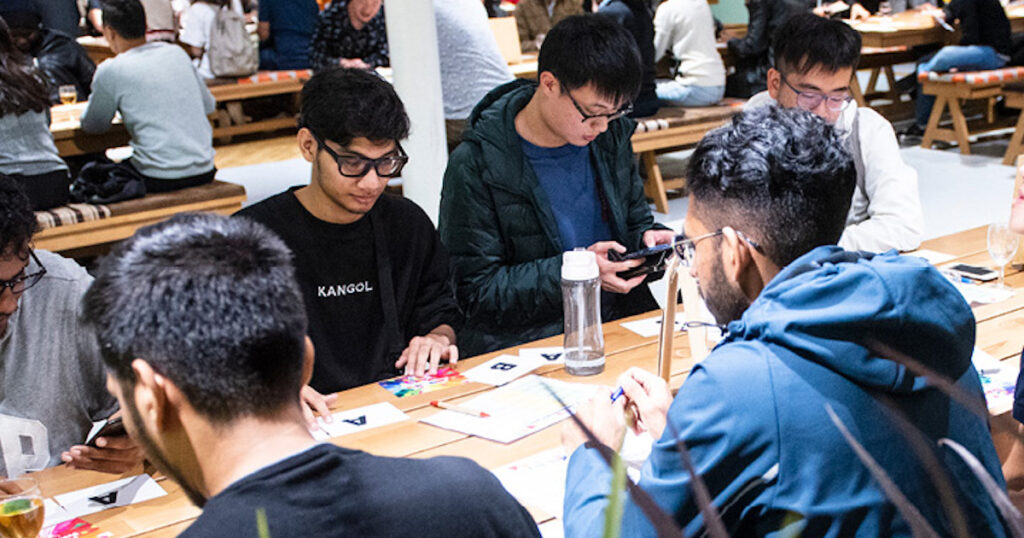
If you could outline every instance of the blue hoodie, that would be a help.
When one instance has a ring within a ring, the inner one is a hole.
[[[940,273],[919,258],[842,251],[839,247],[819,247],[794,261],[773,278],[740,319],[729,323],[727,336],[706,359],[694,367],[668,411],[668,425],[644,466],[639,484],[692,536],[704,529],[675,441],[681,435],[730,534],[736,536],[910,536],[910,528],[827,416],[827,403],[941,536],[950,534],[936,491],[907,440],[894,424],[891,411],[871,394],[887,397],[932,443],[946,437],[958,442],[976,456],[1001,486],[1005,485],[986,421],[974,415],[898,363],[869,353],[861,343],[871,337],[956,380],[958,385],[984,402],[979,377],[971,363],[976,324],[968,305]],[[600,536],[612,476],[595,449],[580,448],[570,458],[565,501],[565,536]],[[936,453],[951,476],[972,537],[1006,535],[993,505],[970,471],[949,449],[936,447]],[[654,536],[654,531],[636,504],[626,502],[622,536]]]

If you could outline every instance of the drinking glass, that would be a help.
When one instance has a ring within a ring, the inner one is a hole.
[[[0,538],[36,538],[43,525],[44,519],[44,509],[43,502],[37,482],[32,478],[25,477],[17,479],[0,479]]]
[[[59,97],[62,104],[67,105],[73,104],[77,102],[77,88],[73,85],[61,85],[58,89]]]
[[[999,265],[1000,273],[999,287],[1005,288],[1005,266],[1013,257],[1017,251],[1019,243],[1019,236],[1012,232],[1005,221],[989,224],[987,235],[987,243],[988,251],[993,260]]]

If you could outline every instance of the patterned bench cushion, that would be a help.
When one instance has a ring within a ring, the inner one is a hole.
[[[249,77],[244,77],[237,80],[237,84],[253,84],[277,81],[291,80],[295,79],[300,80],[307,80],[313,76],[313,72],[310,68],[305,70],[264,71],[261,71]]]
[[[729,118],[741,110],[746,101],[742,99],[724,98],[718,105],[709,107],[661,107],[655,115],[636,119],[637,125],[634,134],[655,131],[704,122],[719,122]]]
[[[105,205],[79,204],[70,204],[46,210],[34,212],[40,229],[45,229],[91,221],[107,218],[111,216],[111,209]]]
[[[919,73],[918,78],[919,82],[942,82],[959,84],[980,85],[1002,82],[1011,82],[1024,79],[1024,67],[1011,66],[999,69],[983,71],[963,72],[927,72]]]

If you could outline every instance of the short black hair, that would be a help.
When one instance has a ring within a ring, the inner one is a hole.
[[[337,67],[316,74],[302,86],[299,128],[304,127],[324,139],[333,141],[343,146],[348,145],[353,138],[361,137],[376,142],[392,140],[397,142],[408,137],[410,122],[402,102],[391,85],[375,74],[364,70]]]
[[[640,53],[634,38],[624,27],[606,15],[588,14],[567,17],[550,30],[544,39],[538,58],[538,73],[551,72],[559,81],[564,91],[577,89],[591,83],[600,96],[617,101],[632,101],[639,94],[642,78],[642,67]]]
[[[144,37],[146,32],[146,18],[144,8],[139,0],[101,0],[103,25],[108,26],[114,30],[122,37],[126,39],[136,39]]]
[[[773,39],[773,57],[774,67],[782,73],[793,73],[804,74],[816,68],[832,73],[844,68],[855,68],[859,62],[862,42],[860,34],[846,23],[817,16],[811,13],[801,13],[790,18],[777,29]]]
[[[95,280],[84,296],[82,322],[92,329],[108,369],[128,390],[136,384],[131,364],[136,357],[146,360],[158,373],[173,381],[197,411],[214,422],[227,422],[240,416],[269,416],[297,403],[301,386],[307,317],[295,278],[291,253],[279,238],[263,226],[244,218],[235,219],[212,214],[186,213],[141,229],[100,262]]]
[[[7,175],[0,173],[0,256],[7,256],[12,255],[23,256],[30,243],[32,237],[39,227],[29,199],[19,183]]]
[[[823,119],[801,108],[784,109],[774,104],[739,113],[725,126],[709,133],[697,146],[688,165],[687,183],[695,202],[696,216],[709,228],[733,227],[752,237],[775,264],[781,268],[817,246],[835,244],[843,233],[856,181],[854,164],[840,132]]]

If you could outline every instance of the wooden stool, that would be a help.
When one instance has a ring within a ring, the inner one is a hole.
[[[929,148],[937,140],[958,143],[961,154],[970,154],[969,135],[1006,127],[996,122],[994,115],[994,99],[1002,94],[1003,87],[1008,83],[1024,79],[1024,67],[1008,67],[989,71],[943,73],[925,72],[919,74],[918,79],[922,85],[923,93],[937,97],[921,144],[923,148]],[[969,128],[960,101],[969,99],[988,99],[987,121]],[[953,129],[939,127],[940,119],[947,109],[952,121]]]
[[[637,120],[637,126],[632,138],[633,151],[639,154],[646,174],[645,193],[655,204],[657,212],[668,213],[668,204],[666,190],[685,188],[685,178],[679,178],[667,180],[663,178],[656,158],[657,154],[689,147],[697,144],[707,132],[723,125],[735,114],[740,111],[745,100],[727,99],[716,106],[687,108],[679,107],[662,107],[655,115]]]
[[[209,90],[217,102],[218,108],[213,115],[213,138],[223,141],[230,141],[231,136],[257,132],[268,132],[284,128],[296,127],[297,123],[294,114],[281,118],[275,118],[253,121],[242,113],[242,100],[277,95],[294,95],[296,106],[303,85],[313,74],[312,70],[261,71],[250,77],[229,80],[217,79],[208,82]]]
[[[1014,132],[1012,136],[1003,160],[1003,164],[1012,165],[1017,157],[1022,151],[1022,139],[1024,139],[1024,112],[1019,117]],[[1022,109],[1024,111],[1024,83],[1017,82],[1005,85],[1003,88],[1004,104],[1010,108]],[[1023,248],[1020,252],[1024,252]]]
[[[851,91],[859,106],[869,106],[871,101],[880,98],[886,98],[897,104],[900,100],[896,86],[896,79],[893,69],[893,65],[916,61],[914,56],[906,46],[897,46],[893,47],[863,47],[857,70],[871,69],[867,86],[862,90],[856,75],[851,81]],[[877,83],[883,72],[887,80],[888,90],[884,92],[877,90]]]

